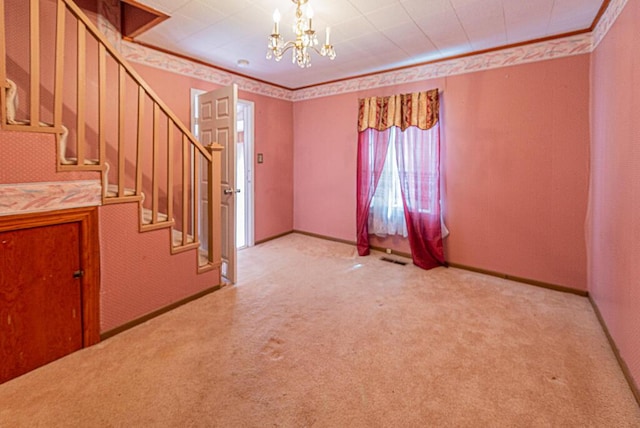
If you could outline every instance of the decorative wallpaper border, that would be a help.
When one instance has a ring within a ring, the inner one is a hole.
[[[123,40],[120,44],[120,51],[126,59],[130,61],[207,81],[226,86],[236,83],[240,89],[250,92],[286,100],[292,100],[293,91],[281,88],[248,78],[237,75],[233,73],[207,66],[162,52],[134,43]]]
[[[605,12],[601,18],[593,32],[593,37],[594,41],[592,50],[595,50],[599,44],[606,35],[615,22],[626,5],[628,0],[611,0]]]
[[[590,32],[581,35],[499,50],[477,55],[449,60],[398,70],[318,86],[294,91],[293,101],[298,101],[374,88],[414,82],[462,74],[551,59],[583,54],[591,52],[592,40]]]
[[[102,187],[100,180],[86,180],[80,181],[45,182],[12,184],[0,184],[0,216],[67,209],[101,205]]]
[[[224,86],[236,83],[240,89],[257,94],[290,101],[299,101],[375,88],[492,69],[589,53],[593,51],[605,36],[622,11],[628,0],[612,0],[593,32],[569,37],[504,49],[476,55],[386,72],[298,90],[288,90],[184,59],[137,44],[121,40],[117,31],[102,14],[112,16],[119,14],[119,8],[115,11],[116,0],[101,0],[103,13],[99,15],[99,27],[122,53],[125,58],[133,62],[208,81]]]

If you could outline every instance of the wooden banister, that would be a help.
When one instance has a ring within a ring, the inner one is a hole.
[[[189,219],[189,196],[190,188],[189,189],[190,166],[189,162],[190,156],[190,146],[188,143],[188,139],[183,134],[182,145],[182,217],[183,221],[182,228],[182,246],[186,246],[189,227],[188,223],[185,219]]]
[[[167,162],[166,166],[167,174],[167,212],[168,218],[172,219],[174,214],[173,203],[173,191],[174,169],[174,151],[173,130],[174,124],[172,121],[168,121],[167,128]]]
[[[54,110],[53,119],[54,127],[60,129],[62,124],[63,102],[63,87],[64,69],[65,47],[65,40],[64,36],[65,32],[66,18],[66,11],[61,0],[57,0],[56,28],[56,53],[54,83]]]
[[[56,134],[59,158],[58,171],[83,170],[101,171],[103,179],[103,204],[138,202],[140,206],[140,231],[171,227],[172,253],[196,249],[200,246],[199,227],[206,227],[207,257],[203,270],[220,266],[221,255],[217,245],[220,241],[220,186],[210,184],[220,182],[220,145],[203,146],[136,71],[108,41],[96,26],[72,0],[55,0],[55,5],[43,5],[40,0],[19,1],[20,6],[29,8],[29,28],[24,30],[28,42],[28,105],[23,115],[29,114],[28,119],[10,121],[5,111],[8,89],[13,95],[15,87],[7,74],[7,38],[5,22],[5,0],[0,0],[0,106],[3,129]],[[46,51],[46,29],[52,26],[41,26],[40,18],[55,18],[55,62],[50,65],[42,61],[42,51]],[[206,213],[199,206],[201,173],[206,173],[208,181]],[[67,147],[68,125],[68,114],[75,114],[75,123],[71,124],[76,146]],[[52,107],[52,123],[41,123],[42,112]],[[75,81],[75,88],[67,88],[69,106],[65,104],[64,83]],[[45,108],[41,103],[49,97],[45,90],[52,92],[53,105]],[[47,88],[41,77],[53,75],[53,87]],[[64,72],[75,72],[75,77],[65,79]],[[57,7],[55,14],[45,13],[49,7]],[[75,36],[75,48],[68,42]],[[65,50],[71,51],[65,58]],[[174,215],[180,217],[176,223]]]
[[[136,194],[141,194],[142,190],[142,181],[143,177],[142,172],[143,144],[143,140],[144,140],[142,123],[144,123],[145,94],[144,89],[140,85],[138,88],[138,107],[137,111],[138,115],[137,120],[136,147],[137,154],[136,157],[136,180],[135,184],[136,188]]]
[[[126,91],[126,73],[121,63],[118,68],[118,87],[117,91],[118,95],[118,116],[117,120],[118,144],[118,167],[117,172],[118,196],[122,196],[125,195],[125,166],[126,162],[125,141],[125,113]]]
[[[159,211],[159,128],[159,106],[154,103],[152,129],[153,138],[152,151],[152,218],[151,223],[154,224],[158,221],[157,215]]]
[[[85,155],[86,123],[85,118],[86,106],[85,104],[86,96],[86,27],[82,22],[78,22],[77,25],[77,86],[76,122],[77,138],[77,165],[84,165]]]
[[[112,47],[106,38],[86,16],[78,6],[71,0],[61,0],[66,4],[69,11],[79,20],[83,22],[87,29],[100,44],[104,45],[109,53],[118,63],[124,67],[127,73],[139,86],[143,87],[148,96],[156,103],[165,114],[175,122],[178,127],[189,139],[192,144],[210,161],[210,155],[206,149],[192,134],[160,98],[133,68],[128,63],[116,49]]]
[[[40,37],[39,10],[40,0],[30,0],[30,20],[29,24],[30,32],[30,119],[32,126],[39,123],[40,101]]]
[[[208,262],[207,266],[210,268],[220,268],[222,259],[221,246],[216,244],[216,240],[221,238],[221,229],[222,223],[220,205],[213,206],[209,202],[208,209],[208,249],[207,256]],[[215,143],[207,146],[213,160],[208,163],[208,201],[217,201],[221,200],[221,188],[218,184],[221,180],[221,164],[222,166],[221,154],[223,146]]]
[[[195,202],[193,212],[193,235],[195,241],[199,241],[200,211],[197,207],[198,202],[197,199],[201,193],[200,194],[200,189],[201,183],[199,179],[200,175],[200,160],[197,156],[193,156],[193,178],[194,176],[193,184],[193,193]]]
[[[106,62],[107,62],[105,45],[99,44],[98,53],[98,135],[99,157],[99,164],[104,165],[106,158],[106,120],[107,110],[106,106],[107,96],[106,90],[107,80]]]

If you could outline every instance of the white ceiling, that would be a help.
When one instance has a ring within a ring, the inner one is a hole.
[[[292,0],[137,0],[167,14],[171,17],[140,36],[136,40],[206,62],[222,68],[292,89],[360,75],[546,37],[589,28],[603,4],[603,0],[309,0],[314,12],[314,25],[320,40],[324,40],[324,27],[331,26],[331,38],[337,54],[335,61],[315,54],[310,68],[302,69],[291,63],[289,52],[280,62],[266,59],[268,36],[273,29],[272,13],[277,8],[282,13],[281,32],[286,41],[294,37],[290,27],[294,17],[295,6]],[[248,68],[239,68],[237,61],[244,58],[251,63]]]

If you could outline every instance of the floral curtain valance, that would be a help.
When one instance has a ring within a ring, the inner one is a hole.
[[[359,100],[358,132],[362,132],[369,127],[381,131],[395,126],[404,130],[412,126],[425,130],[432,128],[438,122],[439,112],[438,88],[427,91],[384,97],[372,97]]]

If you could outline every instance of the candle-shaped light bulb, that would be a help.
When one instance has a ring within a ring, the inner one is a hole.
[[[326,27],[326,38],[325,45],[330,45],[330,27]]]
[[[279,24],[281,16],[279,11],[280,10],[276,9],[273,14],[274,26],[274,34],[279,34]]]
[[[312,19],[314,14],[313,9],[312,9],[310,4],[308,4],[306,10],[306,14],[309,21],[309,29],[313,28],[312,27]]]

